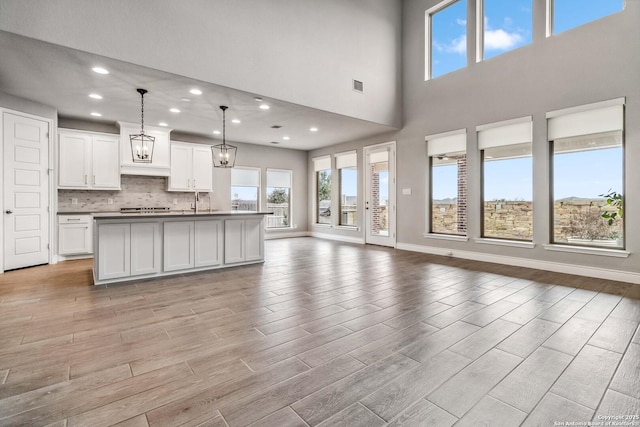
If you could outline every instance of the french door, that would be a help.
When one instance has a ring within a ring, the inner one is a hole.
[[[365,223],[366,227],[365,238],[366,243],[391,247],[395,247],[396,241],[396,190],[395,186],[396,176],[395,160],[396,146],[395,141],[371,146],[364,147],[365,167]]]

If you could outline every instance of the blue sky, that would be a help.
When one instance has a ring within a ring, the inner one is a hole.
[[[485,0],[484,60],[528,44],[532,41],[532,0]],[[432,15],[432,77],[436,77],[466,66],[467,42],[467,31],[466,0],[460,0]],[[623,9],[623,0],[554,0],[554,33],[558,33],[619,11]]]

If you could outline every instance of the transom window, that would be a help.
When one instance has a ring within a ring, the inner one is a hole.
[[[624,10],[624,0],[548,0],[549,8],[547,12],[548,16],[547,36],[565,31],[618,12]]]
[[[532,0],[477,0],[478,23],[477,44],[477,61],[487,59],[528,44],[532,43]]]
[[[426,53],[425,80],[432,79],[467,66],[467,33],[466,0],[447,0],[426,11],[425,16],[425,49]]]

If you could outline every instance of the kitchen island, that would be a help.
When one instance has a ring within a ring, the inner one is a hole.
[[[98,285],[143,279],[264,262],[264,215],[269,213],[248,211],[228,211],[178,212],[98,213],[93,215],[94,225],[94,284]]]

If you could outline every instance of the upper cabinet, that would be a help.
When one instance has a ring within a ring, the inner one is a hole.
[[[60,129],[59,134],[59,188],[71,189],[116,190],[120,190],[120,158],[119,154],[120,140],[118,135]]]
[[[153,154],[151,163],[133,163],[130,139],[130,135],[139,134],[141,129],[139,123],[117,122],[120,128],[120,139],[121,173],[129,175],[162,176],[169,176],[171,171],[170,146],[170,135],[171,129],[161,127],[145,126],[145,134],[155,138]]]
[[[171,165],[167,191],[196,191],[209,192],[213,191],[212,176],[213,163],[212,163],[210,146],[206,145],[172,141],[171,144]]]

